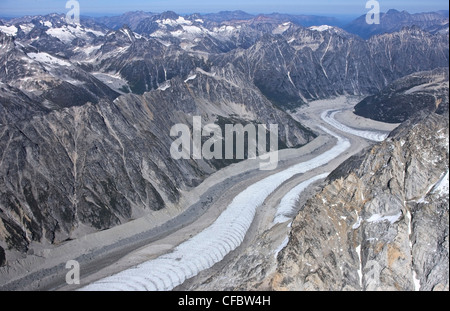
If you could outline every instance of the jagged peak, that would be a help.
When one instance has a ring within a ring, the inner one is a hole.
[[[388,14],[396,14],[401,12],[395,9],[390,9],[385,13]],[[402,12],[406,12],[407,13],[406,11],[402,11]]]
[[[167,19],[176,20],[181,16],[176,13],[172,11],[168,11],[164,12],[159,15],[158,16],[159,19]]]
[[[125,24],[117,31],[121,32],[127,36],[132,42],[136,40],[136,37],[134,33],[129,27],[129,26]]]

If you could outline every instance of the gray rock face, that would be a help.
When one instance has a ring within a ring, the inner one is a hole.
[[[0,267],[4,265],[6,262],[6,258],[4,249],[1,246],[0,249]]]
[[[396,81],[377,94],[366,98],[360,103],[355,106],[355,114],[383,122],[400,123],[408,119],[419,111],[435,112],[442,115],[447,115],[449,112],[449,73],[448,68],[439,68],[432,71],[424,72],[418,72],[407,76]]]
[[[330,175],[328,184],[313,198],[309,200],[294,221],[288,245],[279,255],[277,273],[272,281],[272,287],[276,290],[449,290],[449,239],[449,197],[448,193],[449,125],[448,118],[433,113],[420,115],[404,123],[384,142],[369,149],[365,153],[352,158]]]

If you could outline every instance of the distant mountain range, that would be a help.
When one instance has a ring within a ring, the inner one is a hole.
[[[385,13],[381,13],[379,25],[375,24],[371,25],[367,24],[366,20],[366,16],[361,16],[343,28],[349,32],[360,36],[365,39],[369,38],[374,35],[378,34],[395,32],[400,30],[404,27],[416,26],[431,33],[444,32],[448,32],[449,20],[449,11],[442,11],[422,13],[411,14],[405,11],[399,11],[392,9]]]
[[[365,39],[377,34],[387,33],[401,30],[404,26],[417,26],[422,29],[433,33],[443,31],[448,28],[449,18],[449,10],[443,10],[432,12],[417,13],[411,14],[406,11],[399,11],[394,9],[390,9],[385,13],[381,13],[381,23],[378,25],[370,25],[366,23],[366,16],[362,15],[349,23],[337,17],[314,15],[299,15],[276,13],[254,15],[239,10],[235,11],[222,11],[217,13],[197,14],[184,15],[183,17],[189,20],[201,19],[209,23],[218,23],[243,21],[262,20],[270,21],[274,23],[291,22],[297,25],[306,27],[322,25],[336,26]],[[143,20],[156,16],[171,15],[178,15],[173,12],[158,13],[139,11],[132,11],[116,16],[94,17],[81,17],[84,23],[92,22],[100,24],[110,29],[117,30],[126,25],[134,31]],[[35,17],[31,16],[9,19],[0,19],[0,26],[6,23],[13,24],[28,21]]]
[[[307,27],[321,25],[337,26],[342,28],[350,33],[360,36],[365,39],[377,34],[388,33],[401,30],[404,26],[417,26],[425,30],[433,33],[443,31],[448,28],[449,18],[449,11],[445,10],[430,12],[411,14],[405,11],[400,11],[392,9],[385,13],[381,13],[381,23],[378,25],[370,25],[366,23],[366,16],[363,15],[348,23],[336,17],[309,15],[296,15],[276,13],[255,15],[240,11],[224,11],[216,13],[187,15],[183,17],[191,20],[196,19],[202,19],[208,22],[219,23],[234,21],[248,21],[262,19],[276,23],[291,22],[297,25]],[[114,29],[118,29],[124,25],[128,25],[134,31],[138,24],[145,19],[150,18],[160,14],[148,12],[138,11],[136,12],[128,12],[120,16],[93,18],[96,22],[103,24],[109,28]]]

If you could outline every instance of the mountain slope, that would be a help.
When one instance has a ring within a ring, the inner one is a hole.
[[[104,25],[108,28],[113,30],[117,30],[121,28],[126,25],[132,29],[134,29],[141,21],[154,15],[156,15],[155,13],[140,11],[135,11],[131,12],[127,12],[121,15],[117,16],[93,18],[89,18],[91,20]],[[81,22],[83,23],[83,18]]]
[[[435,70],[426,72],[418,72],[397,80],[377,94],[366,98],[355,106],[355,114],[383,122],[400,123],[406,120],[421,110],[424,110],[444,115],[448,114],[449,110],[449,75],[448,68],[439,68]]]
[[[418,71],[428,70],[448,66],[448,35],[432,35],[417,28],[405,29],[397,33],[375,36],[366,42],[344,32],[337,32],[335,28],[328,28],[321,31],[295,27],[287,25],[277,34],[264,36],[248,49],[231,51],[225,55],[210,58],[213,63],[225,64],[229,62],[246,74],[267,97],[282,107],[291,108],[312,100],[347,94],[360,95],[374,94],[396,79]]]
[[[416,290],[448,290],[449,222],[448,166],[449,154],[449,117],[422,113],[403,124],[384,142],[348,160],[330,175],[327,185],[305,204],[293,223],[289,242],[278,258],[278,270],[272,282],[273,289],[278,290]]]
[[[108,87],[108,86],[65,58],[54,56],[48,53],[37,50],[31,45],[25,47],[14,39],[14,37],[8,36],[0,32],[0,41],[2,53],[0,55],[0,82],[7,84],[12,87],[19,89],[41,106],[41,110],[50,110],[73,106],[82,105],[88,102],[96,103],[101,99],[114,100],[119,94]],[[20,115],[16,117],[23,119]]]
[[[187,124],[192,128],[193,116],[201,116],[203,124],[214,123],[220,125],[241,123],[284,124],[279,130],[280,147],[293,147],[306,144],[314,138],[314,134],[296,122],[284,112],[276,108],[230,65],[226,68],[212,68],[212,72],[206,72],[199,68],[185,80],[173,78],[164,87],[142,95],[129,94],[121,96],[112,102],[103,100],[96,104],[88,103],[81,106],[71,107],[34,115],[32,119],[8,124],[0,127],[1,172],[0,185],[0,246],[8,251],[7,255],[14,258],[16,252],[25,253],[37,245],[58,244],[68,239],[78,238],[96,230],[104,230],[163,208],[175,208],[181,191],[187,190],[201,183],[209,174],[226,165],[231,164],[234,160],[173,160],[170,153],[171,144],[176,139],[170,136],[171,128],[176,124]]]

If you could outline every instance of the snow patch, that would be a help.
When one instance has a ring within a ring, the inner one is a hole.
[[[193,34],[198,35],[196,34],[200,34],[204,31],[202,29],[196,26],[191,26],[187,25],[189,26],[182,26],[184,31],[189,34]]]
[[[355,249],[359,259],[359,270],[358,268],[359,283],[362,289],[363,280],[362,269],[362,262],[361,249],[361,245],[360,245]]]
[[[184,17],[180,16],[176,21],[176,23],[181,24],[185,24],[190,25],[193,23],[190,21],[185,19]]]
[[[20,25],[20,29],[26,34],[27,34],[34,28],[34,24],[29,23],[27,24],[22,24]]]
[[[362,220],[362,218],[358,216],[357,221],[352,227],[353,230],[355,230],[359,228],[361,224]]]
[[[164,91],[171,87],[171,86],[170,82],[167,82],[163,84],[157,89],[163,91]]]
[[[156,22],[161,25],[164,25],[174,27],[180,25],[191,25],[192,23],[191,21],[187,20],[180,16],[175,20],[171,19],[157,20]]]
[[[41,53],[27,53],[28,57],[41,63],[44,63],[50,65],[57,65],[69,67],[71,66],[71,63],[67,61],[57,58],[48,54],[44,52],[39,52]]]
[[[437,195],[441,197],[444,196],[449,197],[449,171],[447,171],[436,184],[433,188],[432,193]]]
[[[437,183],[429,187],[425,194],[419,199],[415,202],[417,203],[421,203],[426,204],[430,203],[426,200],[426,196],[430,194],[434,194],[440,197],[444,196],[448,197],[449,195],[449,177],[448,175],[449,171],[446,171],[448,172],[442,174],[442,176],[438,181]]]
[[[221,28],[217,27],[213,28],[213,32],[218,33],[222,33],[229,34],[235,31],[236,29],[236,27],[227,25],[224,25],[220,27]]]
[[[288,244],[289,242],[289,236],[287,236],[280,246],[275,250],[275,253],[274,256],[276,260],[278,255]]]
[[[103,45],[98,45],[96,46],[90,46],[85,48],[84,47],[82,51],[87,55],[91,55],[94,52],[98,51],[102,46]]]
[[[87,29],[83,27],[79,26],[73,27],[75,26],[65,26],[60,28],[50,28],[45,32],[49,35],[57,38],[61,41],[67,44],[71,42],[76,38],[81,38],[87,40],[91,39],[88,35],[88,33],[94,34],[96,36],[104,36],[104,33],[90,29]]]
[[[313,26],[309,27],[310,30],[322,32],[325,31],[332,29],[333,29],[333,27],[328,25],[323,25],[319,26]]]
[[[412,269],[413,271],[413,279],[414,283],[415,291],[420,291],[421,285],[421,283],[417,276],[417,274],[414,269]]]
[[[6,35],[11,36],[16,36],[18,31],[17,27],[13,25],[14,26],[0,26],[0,31],[4,32]]]
[[[186,83],[191,80],[193,80],[198,76],[196,74],[189,76],[184,82]]]
[[[372,215],[368,220],[367,218],[367,222],[372,223],[376,223],[385,221],[389,221],[392,225],[393,224],[398,221],[401,217],[403,215],[401,211],[398,214],[390,216],[383,216],[379,214],[376,214]]]
[[[412,216],[409,210],[407,210],[406,216],[408,223],[408,227],[409,243],[411,254],[412,257],[413,246],[412,239],[411,240],[412,230]],[[415,290],[416,291],[420,291],[421,285],[420,281],[417,276],[417,275],[413,265],[412,267],[413,279]]]
[[[127,29],[121,29],[121,32],[126,35],[127,35],[127,36],[131,42],[132,41],[133,41],[132,37],[130,33]]]
[[[182,30],[179,30],[171,32],[171,35],[177,37],[179,37],[184,34],[184,31]]]
[[[280,25],[271,32],[274,34],[282,34],[288,30],[291,26],[292,25],[288,22],[286,23],[284,23]]]
[[[290,74],[290,72],[289,70],[287,76],[288,74],[288,78],[291,83],[295,88],[296,86],[293,81]]]
[[[111,88],[118,91],[121,91],[124,87],[127,88],[129,87],[127,81],[121,77],[119,73],[110,73],[96,72],[91,73],[98,79],[109,86]]]
[[[75,39],[75,35],[73,34],[65,27],[66,28],[52,28],[47,30],[46,33],[51,36],[58,38],[61,41],[65,43],[69,43],[73,41]]]

